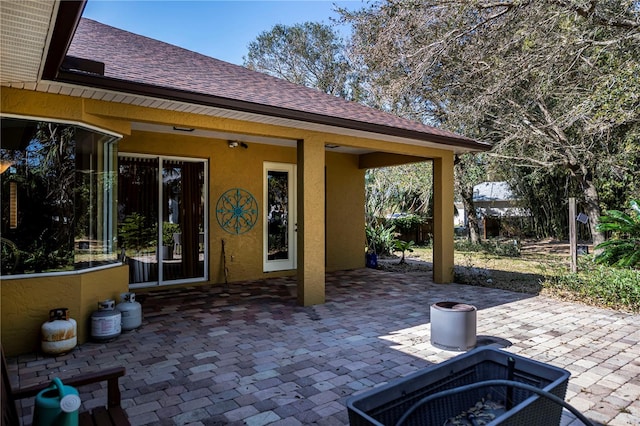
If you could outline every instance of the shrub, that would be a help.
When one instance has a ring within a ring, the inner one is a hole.
[[[498,256],[513,257],[520,257],[521,253],[520,246],[516,240],[511,240],[502,242],[498,240],[490,240],[473,243],[467,239],[455,241],[455,250],[463,252],[482,252]]]
[[[168,246],[173,246],[174,242],[174,234],[180,232],[180,225],[168,222],[163,222],[163,245]]]
[[[595,264],[588,260],[584,260],[580,262],[578,273],[562,272],[548,278],[542,283],[543,287],[551,292],[564,298],[616,309],[622,309],[640,313],[640,271],[628,269],[619,269]]]
[[[380,254],[391,254],[395,243],[395,236],[394,234],[395,226],[386,227],[381,224],[375,225],[367,226],[365,230],[366,231],[367,243],[368,248],[375,253]]]
[[[425,221],[423,218],[417,215],[411,214],[407,214],[409,215],[397,217],[390,220],[391,225],[403,232],[408,232],[414,229]]]
[[[636,199],[631,202],[631,213],[629,214],[616,210],[610,210],[606,214],[601,216],[600,222],[596,228],[600,231],[608,231],[612,232],[612,238],[598,245],[595,249],[602,250],[596,257],[595,261],[599,263],[621,267],[640,268],[640,204]]]

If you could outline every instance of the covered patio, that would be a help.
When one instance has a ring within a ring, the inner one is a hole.
[[[475,305],[478,309],[478,344],[508,345],[505,350],[571,371],[566,400],[597,424],[637,425],[640,417],[640,316],[550,299],[546,297],[454,284],[445,286],[433,284],[430,274],[412,273],[403,274],[364,269],[327,273],[325,304],[305,307],[297,305],[295,276],[229,284],[229,288],[217,285],[158,290],[141,296],[144,314],[143,326],[107,343],[84,343],[69,354],[55,358],[34,354],[8,358],[12,384],[22,386],[49,381],[55,375],[62,377],[113,366],[126,366],[127,372],[121,383],[123,404],[133,425],[154,424],[255,425],[348,425],[345,401],[350,396],[459,354],[431,346],[429,306],[437,301],[454,300]],[[104,404],[105,388],[84,388],[81,397],[86,408]],[[23,422],[29,425],[33,401],[23,406]],[[581,424],[565,411],[562,425]]]

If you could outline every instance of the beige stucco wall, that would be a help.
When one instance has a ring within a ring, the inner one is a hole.
[[[249,191],[256,199],[260,208],[264,208],[263,191],[263,163],[270,162],[296,164],[296,148],[250,143],[247,148],[229,148],[225,140],[167,134],[133,131],[131,135],[124,137],[119,146],[120,152],[203,158],[209,160],[209,219],[210,281],[214,283],[224,282],[221,260],[222,239],[224,239],[227,259],[228,277],[229,281],[241,281],[274,276],[291,275],[292,271],[263,273],[262,257],[264,227],[262,222],[257,223],[249,232],[239,235],[230,234],[221,229],[215,217],[215,204],[220,196],[229,189],[238,187]],[[326,157],[326,183],[327,189],[326,212],[327,236],[326,240],[327,258],[326,266],[328,270],[350,269],[364,266],[364,170],[358,168],[358,156],[350,154],[328,153]]]
[[[238,187],[250,191],[263,209],[263,165],[264,161],[296,164],[302,157],[308,164],[303,173],[311,172],[315,183],[307,186],[306,200],[312,208],[325,209],[320,216],[308,216],[306,240],[319,245],[324,241],[326,250],[320,260],[309,245],[303,255],[313,258],[313,265],[302,275],[311,293],[324,292],[324,263],[328,271],[364,267],[364,175],[366,167],[376,167],[433,157],[440,166],[435,174],[436,192],[445,191],[445,195],[437,199],[444,208],[437,217],[436,232],[441,240],[434,253],[435,277],[438,282],[450,282],[453,260],[453,215],[449,226],[449,212],[453,205],[452,152],[444,150],[405,144],[393,144],[379,140],[330,134],[237,120],[59,95],[3,87],[0,96],[2,113],[35,118],[63,120],[91,125],[124,135],[118,147],[120,152],[203,158],[209,161],[209,278],[212,283],[224,282],[221,264],[221,243],[224,238],[230,281],[242,281],[280,275],[293,275],[295,271],[267,273],[262,272],[263,223],[259,222],[251,231],[241,235],[228,234],[218,226],[213,208],[220,195],[229,189]],[[79,319],[79,336],[88,336],[85,323],[99,300],[115,296],[127,290],[128,280],[127,267],[120,267],[113,270],[83,273],[62,278],[34,278],[3,281],[1,285],[2,297],[2,341],[8,353],[33,349],[35,334],[51,309],[62,305],[71,309],[71,314]],[[179,134],[163,134],[130,130],[132,121],[188,127],[250,135],[285,138],[315,146],[310,156],[295,147],[288,147],[250,143],[247,149],[240,148],[230,149],[226,140],[201,138]],[[388,152],[361,156],[324,151],[324,144],[330,144]],[[325,185],[327,197],[319,203],[312,196]],[[325,226],[320,239],[310,227]],[[325,156],[320,162],[314,162],[323,151]],[[32,303],[34,297],[42,302]]]
[[[57,308],[68,308],[70,317],[76,320],[78,344],[89,340],[91,330],[90,319],[92,314],[97,308],[98,302],[108,299],[120,300],[120,294],[128,291],[128,267],[119,265],[105,269],[77,274],[2,280],[0,286],[1,314],[0,312],[2,346],[7,356],[36,351],[40,349],[40,327],[49,319],[49,310]]]
[[[241,188],[249,192],[255,197],[262,212],[263,206],[263,165],[265,161],[295,164],[296,148],[249,143],[247,149],[240,147],[230,149],[226,140],[201,138],[188,136],[134,131],[130,136],[123,138],[119,146],[120,152],[203,158],[209,160],[209,223],[209,280],[214,283],[224,282],[221,258],[222,254],[222,242],[224,238],[229,282],[262,278],[268,276],[284,275],[281,273],[263,274],[262,256],[264,227],[261,220],[249,231],[240,235],[231,234],[223,230],[218,224],[215,213],[215,205],[220,196],[226,191],[233,188]]]
[[[326,157],[326,244],[327,270],[340,270],[364,267],[365,259],[364,255],[366,242],[365,233],[365,217],[364,208],[365,204],[364,169],[358,169],[358,156],[332,153],[328,153]]]

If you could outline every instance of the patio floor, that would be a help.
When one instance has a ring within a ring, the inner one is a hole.
[[[144,296],[144,320],[142,326],[106,343],[86,343],[64,356],[53,358],[35,354],[8,359],[12,383],[22,386],[49,381],[54,375],[65,376],[112,366],[125,365],[128,374],[120,381],[123,403],[133,425],[154,424],[257,425],[348,425],[345,399],[354,394],[452,357],[460,353],[440,350],[430,344],[429,306],[437,301],[452,300],[476,305],[478,342],[511,342],[505,350],[570,370],[571,378],[565,400],[596,423],[614,425],[640,425],[640,316],[606,310],[541,297],[471,286],[433,284],[429,274],[402,274],[365,269],[326,274],[327,304],[301,308],[295,304],[295,279],[283,278],[231,284],[228,295],[222,293],[222,286],[189,287],[178,290],[159,290]],[[105,388],[82,388],[81,397],[86,408],[105,404]],[[23,424],[30,424],[33,400],[23,404]],[[561,425],[582,424],[565,412]]]

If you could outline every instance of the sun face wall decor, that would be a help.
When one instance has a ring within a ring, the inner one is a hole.
[[[245,233],[252,229],[258,221],[258,213],[259,211],[257,202],[253,195],[247,191],[239,188],[234,188],[228,190],[221,195],[216,204],[216,216],[220,227],[229,233],[237,235]]]

